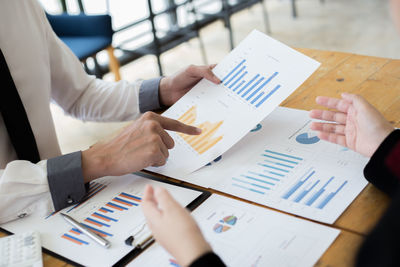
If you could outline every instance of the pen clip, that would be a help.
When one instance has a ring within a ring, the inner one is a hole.
[[[125,240],[125,244],[130,245],[128,246],[137,246],[142,244],[143,242],[143,241],[139,243],[134,241],[137,241],[142,233],[146,228],[146,223],[144,223],[140,226],[139,230],[134,233]],[[146,236],[145,240],[149,239]],[[136,242],[136,245],[135,244]]]

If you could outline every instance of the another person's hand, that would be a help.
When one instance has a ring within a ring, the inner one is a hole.
[[[331,109],[335,109],[335,111],[321,110],[311,110],[310,115],[312,118],[329,121],[334,123],[316,122],[312,122],[311,129],[319,131],[319,138],[347,147],[366,156],[371,157],[383,141],[395,128],[369,103],[362,97],[358,95],[343,93],[342,99],[320,96],[316,98],[316,103]]]
[[[175,74],[161,79],[160,84],[159,95],[161,104],[165,106],[170,106],[178,100],[203,78],[205,78],[218,85],[221,81],[213,74],[212,70],[216,65],[202,66],[198,66],[190,65],[183,70],[178,72]]]
[[[204,238],[198,226],[188,211],[175,201],[168,192],[163,188],[157,188],[154,193],[152,186],[147,186],[141,203],[142,209],[147,220],[147,224],[158,243],[162,245],[177,261],[182,266],[188,266],[199,257],[212,250]]]
[[[139,119],[123,129],[120,133],[110,140],[104,141],[100,141],[88,149],[82,152],[82,166],[85,182],[104,176],[111,175],[122,175],[138,171],[149,166],[160,166],[165,164],[169,154],[168,149],[174,148],[174,141],[165,130],[170,130],[192,135],[197,135],[201,133],[201,129],[192,126],[186,125],[180,122],[151,112],[147,112]]]

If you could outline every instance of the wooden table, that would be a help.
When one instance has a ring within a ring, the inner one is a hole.
[[[321,67],[300,87],[288,98],[283,102],[281,106],[307,110],[317,107],[315,100],[316,96],[321,95],[339,97],[341,92],[350,92],[362,95],[383,113],[386,118],[396,127],[400,127],[400,60],[396,60],[336,52],[324,51],[309,49],[297,49],[301,52],[322,63]],[[341,234],[316,264],[316,266],[353,266],[357,251],[367,233],[377,222],[389,204],[389,198],[381,192],[369,184],[332,226],[341,230]],[[71,266],[64,262],[44,253],[43,258],[44,266]],[[208,190],[214,193],[228,195],[214,190]],[[180,181],[169,179],[176,182],[186,184]]]

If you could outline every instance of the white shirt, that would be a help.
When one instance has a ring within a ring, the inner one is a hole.
[[[64,43],[58,39],[52,30],[40,5],[34,0],[0,0],[0,47],[4,55],[11,74],[24,106],[32,128],[41,158],[45,159],[61,155],[50,110],[49,103],[53,101],[63,108],[66,113],[83,120],[108,121],[119,121],[135,119],[140,113],[139,108],[139,94],[140,82],[130,83],[123,81],[116,83],[106,82],[86,74],[80,62]],[[8,136],[2,117],[0,115],[0,224],[15,219],[20,215],[38,212],[45,214],[54,210],[47,180],[46,159],[35,164],[18,160],[16,154]]]

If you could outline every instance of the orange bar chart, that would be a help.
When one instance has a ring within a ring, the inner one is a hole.
[[[208,150],[216,144],[221,140],[222,140],[223,136],[214,137],[214,135],[223,123],[223,121],[213,123],[207,121],[195,126],[202,129],[202,133],[199,135],[188,135],[180,133],[179,134],[194,150],[200,154],[202,154]],[[188,110],[180,117],[177,119],[181,122],[190,125],[194,125],[197,117],[197,106],[193,106]]]

